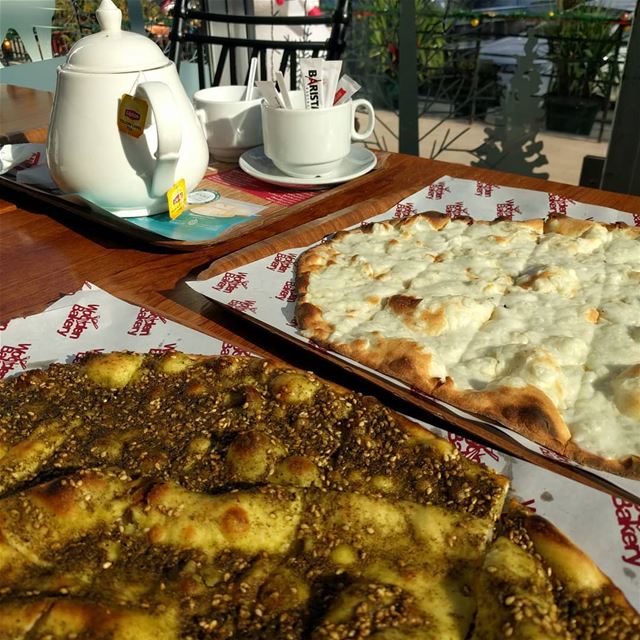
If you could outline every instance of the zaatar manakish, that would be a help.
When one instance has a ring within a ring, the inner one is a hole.
[[[508,480],[464,458],[452,445],[384,408],[376,401],[319,380],[310,374],[254,358],[210,358],[173,354],[158,356],[117,353],[91,356],[80,363],[29,372],[0,384],[0,461],[0,638],[82,637],[143,640],[147,638],[474,638],[531,637],[574,638],[633,638],[640,621],[624,597],[590,561],[550,525],[516,505],[502,515]],[[576,616],[580,609],[598,614]]]

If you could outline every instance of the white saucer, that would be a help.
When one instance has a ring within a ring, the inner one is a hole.
[[[376,155],[369,150],[361,146],[352,145],[350,152],[335,170],[326,176],[313,178],[300,178],[289,176],[279,170],[265,154],[263,146],[257,147],[243,153],[238,161],[241,169],[250,175],[271,184],[299,189],[316,189],[348,181],[363,175],[373,169],[378,161]]]

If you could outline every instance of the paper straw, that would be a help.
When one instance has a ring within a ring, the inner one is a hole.
[[[252,99],[253,92],[258,60],[256,55],[256,57],[252,57],[250,65],[249,73],[247,83],[247,87],[244,99],[248,101]]]
[[[285,108],[289,109],[293,108],[286,82],[282,72],[280,71],[276,71],[275,75],[281,95]]]

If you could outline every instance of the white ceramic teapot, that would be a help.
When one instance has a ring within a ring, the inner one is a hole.
[[[62,191],[78,195],[90,203],[109,210],[122,217],[149,215],[168,210],[166,192],[183,177],[188,191],[194,189],[207,171],[208,151],[204,130],[180,81],[175,65],[165,57],[159,47],[144,36],[121,30],[122,13],[111,0],[103,0],[96,14],[102,31],[82,38],[71,48],[65,64],[58,68],[57,83],[47,143],[47,160],[52,177]],[[149,106],[145,128],[137,138],[120,131],[118,125],[119,104],[124,93],[145,100]]]

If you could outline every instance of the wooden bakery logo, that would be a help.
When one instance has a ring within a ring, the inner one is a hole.
[[[292,253],[279,253],[274,256],[272,261],[266,268],[271,271],[275,271],[280,273],[284,273],[290,269],[295,261],[296,255]]]
[[[538,447],[540,452],[546,457],[558,460],[567,463],[571,463],[568,457],[563,455],[548,448],[540,445]]]
[[[463,202],[460,201],[453,204],[446,205],[445,210],[445,214],[453,219],[465,217],[469,216],[467,208],[465,208]]]
[[[249,283],[247,278],[247,274],[243,272],[230,272],[225,273],[221,279],[212,289],[226,293],[232,293],[239,287],[247,288]]]
[[[405,203],[398,203],[395,208],[394,217],[400,219],[406,218],[416,214],[417,210],[414,204],[410,202]]]
[[[439,200],[443,198],[445,192],[450,193],[450,189],[443,180],[430,185],[427,189],[426,198],[431,199]]]
[[[144,307],[140,307],[136,318],[131,328],[127,333],[134,336],[149,336],[153,328],[159,321],[166,324],[167,320],[159,314],[156,313]]]
[[[227,304],[230,308],[246,313],[246,312],[257,313],[256,301],[250,300],[232,300]]]
[[[168,353],[174,353],[177,349],[177,343],[169,343],[161,347],[153,348],[149,349],[149,354],[154,355],[162,355]]]
[[[500,189],[499,186],[491,183],[487,183],[483,181],[477,180],[474,195],[481,197],[491,197],[494,190]]]
[[[535,498],[529,498],[531,499],[524,500],[520,500],[520,503],[531,511],[536,512],[537,510],[535,506]]]
[[[61,328],[57,330],[57,333],[71,339],[78,339],[90,325],[98,330],[98,324],[99,316],[97,312],[100,306],[96,304],[85,305],[74,304],[70,311]]]
[[[621,557],[623,561],[640,568],[640,506],[616,496],[611,496],[614,507],[617,520],[620,530],[620,536],[624,551]]]
[[[24,370],[29,359],[27,353],[31,347],[31,343],[21,343],[16,346],[4,345],[0,348],[0,379],[4,378],[7,375],[17,366],[19,366]]]
[[[562,214],[567,214],[569,205],[573,205],[576,204],[575,201],[568,198],[564,196],[559,195],[550,193],[548,195],[549,213]]]
[[[289,302],[293,302],[297,299],[297,295],[294,286],[293,281],[289,280],[285,282],[280,291],[275,297],[277,299],[283,301]]]
[[[500,459],[499,454],[490,448],[458,435],[449,432],[448,437],[449,442],[456,447],[464,457],[475,462],[482,462],[483,457],[486,455],[499,463]]]
[[[223,342],[220,351],[220,355],[241,356],[252,356],[251,352],[241,348],[231,343]]]
[[[512,220],[514,214],[520,214],[521,212],[519,208],[515,203],[513,199],[510,199],[503,203],[498,203],[496,207],[496,215],[498,218]]]
[[[38,151],[33,153],[30,157],[15,167],[15,171],[24,169],[31,168],[39,164],[41,156],[41,152]]]

